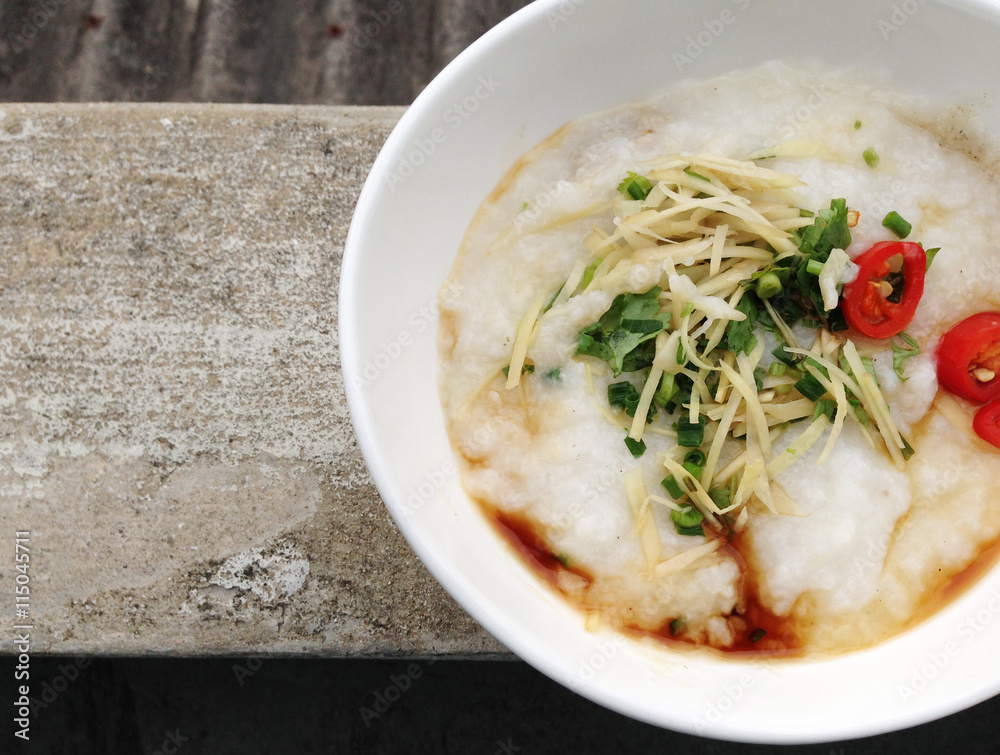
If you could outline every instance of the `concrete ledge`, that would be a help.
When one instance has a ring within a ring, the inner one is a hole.
[[[366,473],[349,421],[340,372],[337,338],[337,285],[344,240],[358,192],[380,146],[403,110],[399,108],[141,105],[0,105],[0,583],[14,595],[14,531],[30,531],[30,614],[35,652],[59,654],[396,656],[421,655],[492,656],[506,651],[458,608],[417,561],[390,519]]]

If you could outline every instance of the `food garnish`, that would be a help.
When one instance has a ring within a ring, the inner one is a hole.
[[[973,427],[976,433],[980,438],[1000,449],[1000,399],[995,399],[980,409],[975,416],[973,423]]]
[[[518,329],[507,387],[519,379],[529,339],[542,318],[558,316],[571,298],[600,290],[611,297],[611,305],[597,321],[581,329],[574,358],[606,364],[613,376],[630,375],[608,385],[606,417],[627,430],[625,444],[636,459],[646,451],[645,430],[676,436],[676,445],[657,455],[666,473],[662,485],[670,498],[647,493],[639,467],[626,472],[626,491],[634,511],[644,513],[652,500],[667,507],[678,534],[694,537],[712,531],[725,537],[744,525],[753,499],[777,514],[802,513],[774,479],[827,435],[819,461],[827,460],[847,421],[854,423],[873,446],[881,445],[898,467],[914,452],[896,426],[874,374],[871,359],[861,354],[852,340],[834,334],[849,325],[865,336],[884,339],[901,333],[912,318],[921,295],[928,256],[918,244],[894,241],[877,244],[853,263],[845,252],[859,216],[840,198],[817,212],[801,207],[793,189],[803,184],[798,178],[743,161],[709,155],[668,158],[643,175],[630,171],[619,186],[614,230],[597,228],[584,242],[592,258],[577,267],[543,311],[536,299]],[[920,352],[916,342],[904,333],[894,346],[894,366],[900,376],[905,360]],[[782,452],[773,448],[789,424],[806,421],[806,429]],[[651,525],[637,513],[637,533]],[[905,229],[893,219],[888,226],[898,235]],[[588,378],[600,365],[588,362]],[[647,548],[646,556],[652,566],[656,554]],[[897,256],[903,262],[894,273],[892,262]],[[799,340],[813,341],[807,350]]]
[[[984,403],[1000,396],[1000,312],[980,312],[960,321],[945,334],[939,345],[937,374],[940,384],[952,393],[976,403]]]
[[[906,239],[912,230],[912,225],[907,221],[896,211],[890,211],[882,221],[882,225],[890,230],[901,240]]]
[[[857,277],[844,288],[843,314],[848,324],[857,332],[871,338],[888,338],[896,335],[906,328],[912,320],[923,292],[927,261],[925,250],[917,243],[887,241],[878,243],[855,260],[859,268]],[[903,260],[894,271],[894,258]]]

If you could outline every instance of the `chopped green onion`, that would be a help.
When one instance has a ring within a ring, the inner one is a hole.
[[[676,636],[682,633],[686,630],[686,623],[684,619],[677,618],[669,622],[668,629],[670,636]]]
[[[684,172],[688,175],[709,183],[710,183],[710,179],[696,172],[689,166],[684,169]]]
[[[860,120],[856,120],[854,126],[854,130],[859,130],[862,126],[862,121]]]
[[[748,638],[751,643],[756,643],[760,641],[767,633],[763,628],[758,627],[751,632]]]
[[[821,272],[825,264],[817,259],[810,259],[806,266],[806,270],[810,275],[818,276]]]
[[[628,381],[620,381],[618,382],[609,384],[607,390],[608,401],[610,406],[624,408],[633,417],[639,400],[640,395],[633,385]]]
[[[929,269],[937,254],[941,248],[939,247],[926,250],[926,265],[925,272]]]
[[[784,395],[791,392],[793,386],[790,384],[783,384],[772,387],[776,395]]]
[[[569,568],[570,562],[570,557],[566,554],[553,554],[554,558],[564,567]]]
[[[905,460],[909,460],[915,453],[915,451],[909,443],[906,438],[901,436],[901,438],[904,444],[904,448],[900,450],[904,459]]]
[[[784,289],[779,276],[773,272],[767,272],[757,280],[756,289],[757,295],[762,299],[769,299],[779,294]]]
[[[687,528],[683,528],[675,526],[675,528],[678,534],[684,536],[704,536],[704,531],[702,525],[699,525],[695,527]]]
[[[729,488],[711,488],[709,491],[709,495],[719,509],[726,509],[730,504],[733,491]],[[735,480],[735,474],[733,478]]]
[[[800,208],[799,213],[801,217],[806,218],[806,217],[810,218],[815,217],[815,213],[807,209]]]
[[[700,449],[696,448],[687,452],[684,457],[684,462],[690,462],[697,465],[704,465],[707,459],[706,454]]]
[[[892,231],[899,239],[904,239],[909,235],[912,230],[912,225],[903,218],[895,211],[890,211],[882,221],[882,225]]]
[[[866,429],[870,428],[871,422],[870,417],[862,407],[861,403],[855,398],[851,401],[852,397],[848,399],[848,400],[860,425]]]
[[[688,461],[684,461],[681,466],[695,478],[695,479],[700,481],[703,471],[702,466],[696,463]]]
[[[815,402],[822,398],[826,394],[826,390],[818,380],[812,374],[807,374],[794,384],[794,387],[805,397]]]
[[[565,282],[551,297],[546,305],[542,311],[543,314],[548,312],[552,307],[562,291],[565,285]]]
[[[662,407],[666,407],[680,391],[680,387],[675,383],[675,377],[673,373],[665,373],[661,379],[659,387],[654,395],[654,402]]]
[[[865,161],[870,168],[876,168],[880,162],[880,158],[874,148],[869,148],[864,150],[863,154]]]
[[[773,356],[788,366],[793,367],[798,363],[799,357],[788,352],[785,348],[785,344],[779,344],[772,352]]]
[[[685,529],[697,527],[705,520],[700,511],[692,506],[688,505],[678,510],[671,511],[671,519],[678,529],[683,528]]]
[[[782,362],[773,362],[768,369],[769,374],[775,377],[780,377],[784,376],[788,369],[788,365]]]
[[[629,171],[626,177],[618,187],[618,191],[624,195],[628,196],[635,200],[642,200],[646,198],[652,189],[652,184],[646,177]]]
[[[829,399],[821,399],[816,402],[813,419],[817,419],[822,415],[826,415],[831,422],[835,419],[837,409],[837,405],[836,401]]]
[[[703,444],[706,421],[706,416],[700,415],[698,423],[691,423],[686,416],[681,417],[677,422],[678,444],[683,447],[698,448]]]
[[[661,484],[671,496],[676,500],[683,498],[687,493],[683,490],[682,490],[674,475],[670,475],[660,482]]]
[[[593,279],[596,270],[603,260],[597,260],[590,264],[585,270],[579,286],[582,291],[587,288]]]
[[[640,458],[644,453],[646,449],[646,446],[643,440],[636,441],[630,437],[626,436],[624,440],[626,446],[634,458]]]

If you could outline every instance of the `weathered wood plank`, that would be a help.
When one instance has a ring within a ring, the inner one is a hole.
[[[519,0],[294,0],[278,3],[267,0],[0,0],[0,101],[172,101],[381,105],[407,105],[445,64],[490,27],[528,2]]]

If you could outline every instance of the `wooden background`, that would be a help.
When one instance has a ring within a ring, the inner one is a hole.
[[[407,105],[445,64],[493,25],[524,5],[529,0],[0,0],[0,101],[46,102],[63,101],[169,101],[373,105]]]

